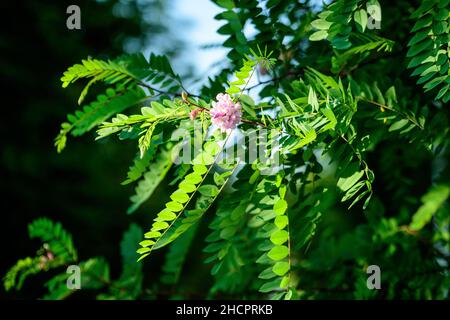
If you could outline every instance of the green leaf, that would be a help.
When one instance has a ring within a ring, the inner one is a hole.
[[[321,31],[317,31],[310,35],[309,40],[312,41],[319,41],[327,38],[328,36],[328,32],[324,30],[319,30]]]
[[[279,261],[273,266],[272,270],[275,274],[279,276],[283,276],[289,271],[290,267],[289,263],[284,261]]]
[[[182,204],[186,203],[189,199],[189,197],[185,192],[181,190],[178,190],[171,194],[170,198],[174,201],[178,202],[178,203]]]
[[[197,164],[193,166],[193,171],[198,174],[201,175],[205,174],[207,171],[208,170],[206,166],[202,164]]]
[[[140,242],[139,245],[143,247],[147,247],[155,243],[154,241],[148,240],[144,240]]]
[[[276,275],[272,269],[274,268],[272,266],[267,268],[260,273],[258,277],[261,279],[268,280],[266,279],[271,279],[275,277],[276,277]]]
[[[148,167],[148,171],[143,175],[143,179],[139,181],[139,182],[135,189],[135,194],[130,198],[132,205],[128,208],[127,213],[130,214],[134,212],[146,201],[150,198],[157,187],[165,177],[169,171],[173,164],[170,152],[169,150],[158,148],[159,151],[155,157],[154,161],[150,163]]]
[[[165,261],[162,269],[164,274],[161,278],[161,281],[166,284],[176,284],[181,277],[181,273],[183,269],[185,261],[189,258],[189,253],[198,228],[197,229],[198,224],[191,228],[178,239],[171,245],[168,252],[165,257]]]
[[[315,141],[317,137],[317,134],[313,127],[311,128],[305,132],[303,132],[304,136],[303,138],[299,139],[297,143],[293,146],[291,150],[293,150],[301,148]]]
[[[146,247],[142,247],[140,248],[136,251],[138,254],[142,254],[147,253],[151,251],[151,248]]]
[[[280,288],[280,279],[278,278],[274,280],[273,280],[262,285],[259,291],[265,293],[270,292],[276,290]]]
[[[131,268],[128,266],[133,265],[133,271],[137,272],[140,267],[139,265],[135,263],[137,258],[136,251],[138,247],[137,243],[142,239],[143,233],[141,228],[135,224],[131,224],[127,231],[123,235],[120,245],[120,249],[122,260],[123,272],[126,272],[125,268]]]
[[[275,261],[276,261],[280,260],[284,258],[289,254],[289,250],[287,246],[279,245],[275,246],[267,253],[267,254],[269,258]]]
[[[241,103],[242,107],[246,113],[247,113],[252,117],[257,117],[256,113],[254,109],[255,107],[255,103],[251,97],[247,95],[243,94],[242,94],[239,99]],[[242,84],[245,84],[245,80],[244,83]]]
[[[215,159],[214,158],[212,155],[206,152],[200,152],[202,153],[198,154],[192,162],[193,164],[200,165],[204,166],[213,164]]]
[[[285,215],[281,215],[276,217],[274,222],[278,229],[279,227],[280,231],[282,229],[288,224],[288,217]]]
[[[415,32],[430,25],[433,19],[432,15],[425,15],[425,16],[419,19],[415,24],[411,32]]]
[[[335,49],[340,50],[345,50],[351,47],[352,43],[349,41],[348,37],[337,37],[332,40],[332,44]]]
[[[185,181],[191,184],[193,184],[195,185],[201,182],[202,180],[202,176],[194,172],[194,173],[189,174],[185,177]]]
[[[166,222],[161,221],[158,221],[154,222],[152,226],[152,230],[157,231],[167,229],[169,226],[170,225]]]
[[[199,193],[205,196],[212,197],[218,196],[219,190],[215,185],[203,185],[198,189]]]
[[[283,289],[287,287],[289,284],[290,280],[289,276],[284,276],[281,281],[280,286],[280,288],[284,288]]]
[[[170,210],[174,212],[178,212],[182,210],[184,208],[183,204],[180,203],[175,201],[171,201],[171,202],[166,203],[166,207]]]
[[[68,117],[69,123],[63,123],[59,134],[55,140],[55,144],[58,148],[58,152],[61,152],[65,146],[65,141],[67,140],[67,136],[70,132],[74,136],[79,136],[84,134],[116,114],[122,112],[127,109],[138,103],[145,95],[144,91],[139,88],[130,89],[125,92],[108,89],[106,94],[102,94],[97,97],[97,100],[85,106],[81,110],[77,110],[74,114],[69,114]]]
[[[433,47],[433,42],[431,39],[427,39],[423,41],[416,44],[411,47],[410,48],[407,53],[407,57],[411,57],[415,56],[425,50],[430,49]]]
[[[321,30],[328,30],[332,24],[331,22],[322,19],[318,19],[313,21],[312,20],[311,25],[315,28]]]
[[[319,105],[316,93],[314,91],[311,86],[309,89],[308,100],[308,104],[310,104],[313,108],[313,110],[318,110],[319,106]]]
[[[399,130],[401,129],[408,124],[409,121],[407,119],[403,119],[396,122],[389,127],[389,132]]]
[[[156,238],[161,236],[161,233],[156,231],[150,231],[144,234],[145,238]]]
[[[274,205],[273,209],[274,211],[277,215],[281,215],[285,213],[288,207],[288,206],[287,202],[283,199],[279,199]]]
[[[195,184],[189,183],[188,181],[184,180],[179,184],[179,188],[183,191],[187,193],[191,193],[196,190],[196,188]]]
[[[450,196],[450,186],[446,185],[436,185],[431,188],[421,199],[423,204],[417,211],[414,215],[411,222],[409,226],[411,230],[421,230],[431,219],[434,215]]]
[[[171,221],[175,219],[176,218],[176,214],[169,210],[165,209],[166,210],[162,210],[159,214],[158,212],[158,218],[167,221]]]
[[[364,171],[359,169],[359,163],[355,162],[349,165],[348,165],[346,169],[342,172],[338,180],[337,185],[340,190],[344,192],[351,188],[353,185],[357,183],[364,174]]]
[[[270,237],[271,242],[275,244],[276,245],[280,245],[288,241],[289,235],[289,234],[287,231],[283,230],[278,230],[273,233],[272,234]]]
[[[362,9],[358,10],[360,11],[355,11],[354,16],[354,18],[358,31],[363,32],[365,31],[367,25],[368,19],[367,13],[366,10]]]

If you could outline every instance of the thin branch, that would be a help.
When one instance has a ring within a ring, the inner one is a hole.
[[[361,98],[361,100],[373,105],[375,105],[381,108],[386,109],[390,111],[394,112],[403,116],[407,118],[407,120],[411,122],[422,130],[424,129],[424,127],[418,123],[415,119],[411,117],[407,114],[395,109],[391,107],[377,102],[372,100]]]
[[[247,91],[249,91],[261,85],[269,83],[274,82],[281,80],[290,76],[297,76],[303,73],[305,71],[302,69],[295,71],[289,71],[278,77],[275,77],[264,81],[260,81],[260,82],[250,87],[246,88]]]
[[[138,84],[139,85],[148,89],[156,92],[160,95],[164,95],[163,94],[167,95],[171,95],[181,97],[183,93],[182,92],[178,92],[172,93],[174,92],[169,92],[161,90],[149,85],[146,83],[142,81],[139,81]],[[185,91],[191,96],[198,98],[199,96],[194,94],[188,93],[188,92],[180,83],[180,87]]]

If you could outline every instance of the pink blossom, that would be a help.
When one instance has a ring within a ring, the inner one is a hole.
[[[191,111],[189,115],[189,116],[191,120],[194,120],[200,111],[199,109],[195,109]]]
[[[54,258],[54,256],[52,252],[50,251],[48,251],[47,254],[47,259],[49,260],[53,260]]]
[[[229,94],[224,94],[220,93],[216,96],[217,102],[213,102],[213,107],[210,112],[212,123],[220,128],[222,132],[224,132],[229,129],[234,129],[241,120],[241,116],[242,112],[241,110],[241,106],[239,102],[235,103],[232,100]]]

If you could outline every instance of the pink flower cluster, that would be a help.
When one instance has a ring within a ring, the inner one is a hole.
[[[213,102],[213,107],[210,111],[211,119],[213,124],[220,128],[222,132],[224,132],[229,129],[233,129],[240,123],[242,111],[241,110],[241,106],[239,102],[235,103],[232,100],[229,94],[224,94],[220,93],[216,96],[217,102]]]

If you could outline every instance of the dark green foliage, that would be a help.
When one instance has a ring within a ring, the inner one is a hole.
[[[25,279],[30,275],[34,274],[64,265],[77,261],[77,254],[72,241],[72,236],[64,229],[60,223],[55,223],[45,218],[40,218],[29,224],[28,229],[30,238],[39,238],[42,243],[42,247],[37,251],[37,255],[33,258],[29,257],[19,260],[16,265],[9,270],[4,279],[4,284],[6,291],[14,287],[20,289]]]
[[[70,133],[74,136],[78,136],[84,134],[110,117],[125,110],[138,103],[145,96],[143,90],[139,88],[132,88],[115,90],[110,88],[106,90],[106,95],[99,95],[96,101],[86,106],[81,110],[76,111],[75,114],[69,114],[67,118],[69,122],[62,123],[59,135],[56,137],[55,142],[58,152],[60,152],[64,149],[66,142],[68,133]]]
[[[28,276],[53,269],[63,271],[47,281],[45,285],[49,292],[42,297],[47,300],[64,299],[82,289],[92,290],[107,289],[106,293],[98,294],[97,299],[134,299],[141,295],[143,277],[141,264],[136,263],[137,256],[135,252],[137,248],[137,242],[142,236],[142,229],[132,223],[129,229],[124,235],[120,247],[123,262],[121,276],[116,280],[111,280],[110,275],[109,265],[103,257],[91,258],[85,261],[78,261],[76,252],[73,246],[71,235],[58,223],[54,223],[50,220],[42,218],[35,221],[29,225],[29,233],[31,238],[36,237],[40,238],[43,243],[42,247],[35,258],[28,257],[20,260],[9,271],[3,280],[6,290],[13,288],[20,289],[23,283]],[[72,273],[63,269],[73,264],[80,268],[80,289],[69,289],[66,283]]]
[[[161,278],[161,281],[166,284],[173,285],[177,284],[180,279],[184,264],[188,258],[188,254],[197,231],[198,224],[196,224],[182,235],[171,245],[167,254],[166,255],[166,259],[164,265],[162,266],[163,274]]]
[[[97,283],[93,277],[87,277],[86,288],[109,289],[100,299],[156,298],[168,287],[181,292],[169,292],[168,297],[183,297],[183,282],[193,283],[210,273],[211,285],[194,284],[203,291],[200,297],[220,297],[290,299],[354,298],[359,299],[448,298],[449,238],[449,112],[447,107],[449,55],[449,1],[424,1],[418,9],[414,3],[402,1],[383,4],[383,16],[373,8],[381,8],[377,0],[337,0],[318,11],[308,2],[300,4],[296,1],[222,1],[214,1],[224,10],[214,18],[226,22],[217,32],[228,35],[222,46],[229,48],[228,61],[218,76],[200,89],[200,97],[188,93],[164,56],[151,55],[148,61],[141,55],[124,56],[114,60],[89,59],[68,69],[63,78],[63,87],[84,77],[89,80],[81,98],[93,82],[102,81],[110,90],[111,103],[90,117],[85,117],[92,104],[69,118],[56,142],[58,150],[63,149],[66,133],[81,134],[97,126],[97,140],[115,135],[140,149],[124,183],[138,182],[129,212],[133,212],[151,196],[167,175],[173,175],[167,204],[145,214],[154,220],[145,233],[133,225],[125,235],[121,246],[124,261],[123,272],[117,281],[110,280],[108,264],[99,257],[80,264],[82,270],[104,280]],[[216,94],[225,92],[244,109],[239,127],[260,137],[266,133],[270,139],[243,138],[231,141],[232,132],[211,129]],[[155,250],[168,246],[160,280],[147,287],[143,284],[142,265],[131,261],[157,259]],[[36,273],[36,259],[20,260],[4,279],[7,288],[14,287],[18,272]],[[371,290],[367,285],[367,267],[378,265],[382,273],[382,290]],[[241,157],[223,158],[233,147],[264,149],[256,160]],[[190,274],[183,272],[187,266],[198,266],[193,258],[199,251],[195,241],[204,241],[207,267],[197,268]],[[406,59],[427,90],[439,89],[437,96],[431,97],[420,91],[406,72]],[[64,276],[59,275],[47,284],[56,299],[66,296],[58,283]],[[246,35],[243,28],[248,22],[254,25],[257,34]],[[181,151],[195,153],[185,162],[180,164]],[[412,19],[397,22],[397,15],[403,15],[413,12]],[[120,94],[135,96],[116,103],[114,97]],[[131,106],[140,106],[140,111],[121,114]],[[57,226],[51,232],[68,242]],[[205,236],[205,221],[209,221],[210,234]],[[273,154],[279,154],[279,164],[274,161]],[[373,28],[373,23],[381,23],[381,29]],[[394,24],[400,31],[391,33]]]
[[[130,199],[132,203],[127,212],[132,213],[144,202],[152,195],[156,188],[169,170],[172,165],[172,159],[169,151],[160,148],[158,149],[159,153],[156,155],[154,160],[148,164],[148,170],[142,174],[143,177],[138,183],[135,190],[135,194]],[[155,150],[147,151],[147,155],[148,154],[156,152],[156,148]],[[145,155],[142,160],[149,156]],[[141,161],[140,157],[137,161]],[[146,169],[144,167],[142,170]]]
[[[450,1],[446,0],[425,0],[422,4],[410,17],[417,20],[411,32],[414,35],[408,43],[409,49],[407,57],[411,58],[407,68],[415,68],[412,74],[414,76],[419,75],[420,79],[416,83],[422,84],[426,92],[435,89],[437,93],[436,100],[442,99],[444,103],[450,102],[450,75],[449,70],[450,58],[449,54],[450,44],[450,39],[448,9],[450,5]]]

